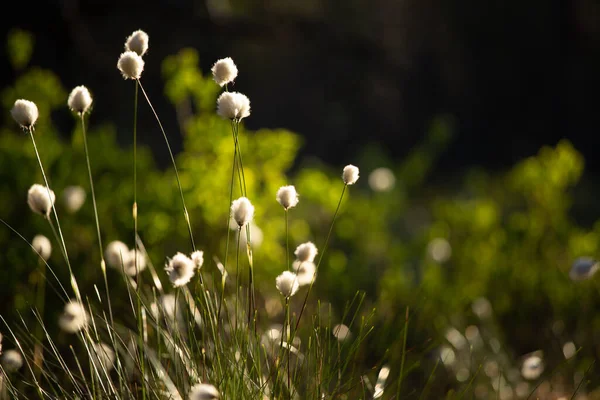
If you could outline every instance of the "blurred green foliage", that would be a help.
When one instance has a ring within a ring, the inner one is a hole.
[[[567,140],[545,148],[502,173],[494,174],[476,169],[441,184],[430,184],[435,163],[454,133],[452,117],[441,115],[433,120],[423,139],[400,164],[386,158],[376,144],[365,149],[360,159],[347,161],[360,167],[361,179],[346,191],[328,248],[319,269],[314,296],[332,303],[340,320],[347,301],[359,290],[367,292],[364,313],[376,307],[377,325],[363,360],[368,369],[387,362],[392,366],[391,384],[396,384],[401,360],[405,310],[409,309],[407,368],[406,393],[423,388],[438,359],[436,349],[445,342],[444,335],[451,326],[463,332],[468,325],[481,326],[471,307],[475,300],[487,297],[493,310],[494,337],[501,342],[512,365],[518,365],[520,355],[542,349],[550,372],[563,365],[562,344],[572,340],[581,350],[571,368],[579,371],[600,355],[597,333],[600,328],[600,285],[599,281],[570,282],[568,272],[574,257],[599,255],[600,223],[589,230],[579,227],[569,215],[573,189],[584,171],[584,160]],[[255,245],[254,263],[262,302],[275,294],[274,279],[286,266],[284,212],[274,199],[279,186],[294,184],[300,195],[300,204],[290,211],[290,253],[300,242],[313,241],[321,251],[342,191],[341,166],[334,167],[316,160],[295,160],[303,138],[284,129],[261,129],[254,132],[242,128],[240,140],[249,195],[256,208],[255,234],[259,228],[264,239]],[[184,149],[176,158],[197,247],[205,251],[205,273],[217,273],[212,256],[223,261],[229,220],[229,197],[233,152],[230,123],[215,115],[215,99],[221,89],[199,69],[197,51],[185,48],[164,60],[162,67],[166,95],[176,110],[180,128],[184,133]],[[52,122],[52,113],[66,111],[67,90],[52,72],[36,67],[24,68],[31,54],[33,39],[21,31],[10,35],[8,53],[15,69],[23,69],[14,84],[1,91],[2,108],[9,110],[16,98],[30,99],[38,105],[40,115],[35,134],[45,168],[58,199],[57,208],[76,277],[87,294],[101,281],[93,211],[90,197],[76,214],[68,214],[61,199],[64,188],[73,184],[89,188],[81,131],[74,115],[71,135],[60,134]],[[173,168],[158,170],[147,148],[138,148],[139,232],[151,259],[161,273],[165,258],[191,249]],[[114,126],[94,124],[93,110],[86,122],[104,246],[112,240],[121,240],[133,247],[132,205],[132,149],[118,146]],[[30,241],[38,232],[53,238],[47,222],[30,212],[25,201],[29,185],[42,182],[30,139],[8,118],[0,129],[0,216]],[[0,229],[2,277],[0,287],[3,299],[1,314],[16,318],[15,311],[28,315],[34,296],[33,277],[37,264],[36,255],[10,229]],[[439,398],[457,383],[453,371],[439,368],[429,390],[432,398]],[[389,168],[395,180],[382,191],[370,174],[379,167]],[[67,282],[67,271],[56,245],[50,264],[63,282]],[[50,294],[45,318],[54,321],[63,304]],[[116,271],[108,271],[112,290],[118,290],[121,278]],[[484,380],[485,374],[476,375],[479,365],[471,364],[468,373]],[[239,197],[239,188],[234,187],[234,198]]]

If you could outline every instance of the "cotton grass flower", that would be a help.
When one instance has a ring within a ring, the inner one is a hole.
[[[368,180],[369,185],[373,191],[380,192],[387,192],[393,189],[395,182],[395,177],[393,172],[389,168],[382,167],[374,169],[369,175]]]
[[[200,269],[202,266],[204,261],[203,252],[204,251],[197,250],[192,253],[190,257],[194,263],[197,269]]]
[[[226,58],[218,60],[213,66],[211,70],[213,75],[213,78],[218,85],[222,87],[227,84],[233,82],[237,76],[238,70],[231,57],[226,57]]]
[[[137,276],[141,272],[146,268],[146,259],[144,255],[138,250],[136,255],[136,249],[130,249],[123,258],[123,270],[126,275],[133,277]],[[135,267],[137,263],[137,268]]]
[[[212,400],[220,398],[220,394],[217,389],[213,385],[200,383],[193,386],[192,387],[189,394],[189,400]]]
[[[147,33],[141,30],[136,30],[126,39],[125,46],[125,51],[131,51],[136,53],[140,56],[142,56],[147,52],[149,43],[149,37]]]
[[[389,366],[383,366],[380,371],[378,375],[374,391],[373,399],[377,399],[383,397],[386,382],[389,376],[390,370]]]
[[[82,207],[85,202],[86,198],[86,193],[84,189],[80,186],[73,185],[75,186],[69,186],[63,190],[63,203],[65,207],[69,213],[74,213],[78,211]]]
[[[128,262],[128,258],[130,254],[128,246],[124,243],[120,241],[116,240],[109,243],[105,251],[105,255],[106,261],[111,268],[119,269]]]
[[[116,359],[114,350],[107,344],[102,342],[98,343],[94,343],[92,355],[91,359],[94,364],[99,370],[108,372],[114,368],[115,359]]]
[[[136,52],[132,51],[126,51],[120,55],[117,65],[117,67],[120,71],[124,79],[140,79],[144,68],[144,60]]]
[[[596,260],[592,258],[588,257],[580,257],[575,260],[569,273],[570,279],[574,281],[581,281],[589,279],[600,269],[600,263]]]
[[[20,100],[16,100],[11,111],[11,115],[16,122],[24,129],[29,129],[33,127],[38,118],[39,114],[38,108],[34,102],[22,99],[18,99]]]
[[[290,208],[294,207],[298,204],[299,200],[298,195],[294,186],[292,184],[288,186],[284,186],[279,189],[276,196],[276,200],[281,204],[284,209],[287,210]]]
[[[298,245],[294,253],[300,262],[313,262],[318,252],[317,248],[311,241]]]
[[[165,267],[165,271],[167,272],[172,283],[174,287],[180,287],[186,285],[191,279],[194,275],[196,266],[195,262],[184,254],[179,252],[170,260]]]
[[[316,266],[313,262],[307,261],[303,261],[295,260],[292,265],[293,269],[297,275],[298,282],[300,286],[310,285],[316,275]]]
[[[82,114],[88,111],[92,103],[92,98],[90,93],[86,86],[77,86],[69,94],[67,103],[70,110],[79,114]]]
[[[237,223],[239,228],[243,227],[253,219],[254,211],[254,207],[249,200],[245,197],[240,197],[232,202],[231,209],[231,216]]]
[[[31,244],[37,253],[46,261],[50,258],[52,250],[52,246],[50,240],[46,236],[42,235],[36,235],[33,239]]]
[[[342,176],[343,180],[346,185],[352,185],[356,183],[356,182],[359,178],[359,168],[351,164],[344,167]]]
[[[32,211],[36,213],[44,216],[48,219],[56,197],[53,191],[48,189],[47,187],[39,184],[35,184],[30,187],[28,192],[28,196],[27,201],[29,206]]]
[[[2,354],[1,363],[4,370],[10,373],[18,371],[23,365],[23,357],[20,352],[11,348]]]
[[[284,297],[288,298],[294,295],[298,291],[299,287],[298,280],[296,274],[289,271],[285,271],[276,278],[276,287],[279,291]]]
[[[250,114],[250,100],[244,95],[237,92],[224,92],[217,98],[217,114],[224,118],[238,120],[248,117]]]
[[[84,306],[80,302],[72,300],[66,304],[63,312],[59,318],[59,325],[61,329],[68,333],[75,333],[83,329],[88,325],[89,317],[87,312]]]
[[[523,362],[521,369],[521,374],[524,379],[530,380],[534,380],[538,378],[544,370],[544,365],[543,361],[541,357],[537,355],[531,355],[526,358]]]
[[[349,327],[344,324],[336,324],[338,325],[334,325],[332,329],[332,333],[337,340],[340,341],[344,341],[350,338],[351,336],[351,332],[349,328]]]

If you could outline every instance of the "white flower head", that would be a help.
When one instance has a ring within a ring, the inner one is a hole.
[[[189,395],[189,400],[212,400],[220,398],[220,394],[217,389],[213,385],[207,384],[195,384],[191,389]]]
[[[302,286],[309,285],[315,279],[316,275],[316,266],[313,262],[307,261],[303,261],[295,260],[292,265],[292,267],[296,273],[299,285]]]
[[[143,56],[147,52],[148,48],[149,41],[149,37],[147,33],[141,30],[136,30],[126,39],[125,46],[125,51],[132,51],[136,53],[140,56]]]
[[[238,74],[238,70],[231,57],[226,57],[226,58],[218,60],[213,66],[211,70],[215,81],[221,87],[229,83],[234,81]]]
[[[288,186],[284,186],[279,189],[277,193],[276,199],[282,206],[286,211],[290,208],[294,207],[298,204],[299,200],[298,195],[294,186],[289,184]]]
[[[191,258],[195,265],[197,269],[200,269],[202,266],[204,261],[203,252],[204,251],[196,250],[191,254]]]
[[[537,355],[531,355],[525,359],[522,364],[521,369],[521,374],[525,379],[530,380],[534,380],[538,378],[544,370],[544,365],[543,361],[541,357]]]
[[[311,241],[298,245],[294,253],[299,261],[304,262],[313,262],[318,252],[317,248]]]
[[[136,255],[136,249],[130,249],[123,258],[123,269],[125,274],[129,276],[134,277],[138,275],[142,271],[146,268],[146,259],[142,253],[138,250]],[[137,260],[135,259],[137,255]],[[135,267],[137,263],[137,268]],[[120,266],[120,262],[118,265]]]
[[[338,325],[334,325],[332,329],[332,333],[338,341],[343,341],[350,338],[351,336],[351,332],[349,328],[349,327],[344,324],[336,324]]]
[[[28,193],[28,197],[27,201],[30,209],[36,213],[43,215],[48,218],[55,201],[55,196],[54,192],[46,187],[39,184],[35,184],[30,187]]]
[[[394,188],[395,182],[395,177],[393,172],[389,168],[381,167],[375,169],[369,174],[368,178],[368,182],[371,189],[377,192],[385,192],[389,191]]]
[[[86,198],[86,193],[84,189],[80,186],[70,186],[65,188],[63,192],[63,201],[66,208],[70,213],[74,213],[78,211],[82,206],[85,202]]]
[[[140,79],[142,73],[144,68],[144,61],[140,55],[133,51],[126,51],[121,54],[118,61],[117,66],[121,73],[124,79]]]
[[[128,264],[130,254],[128,246],[124,243],[120,241],[116,240],[109,243],[105,251],[105,255],[106,261],[110,267],[120,269],[122,265],[124,266]]]
[[[224,92],[217,98],[217,114],[224,118],[240,120],[250,115],[250,101],[246,95],[236,92]]]
[[[359,169],[355,166],[350,164],[344,167],[342,176],[343,180],[346,185],[352,185],[356,183],[356,182],[359,178]]]
[[[290,297],[294,295],[299,289],[299,285],[298,280],[296,274],[289,271],[285,271],[276,278],[276,287],[284,297]]]
[[[83,329],[87,326],[89,318],[87,311],[83,305],[79,302],[75,300],[71,300],[65,305],[64,310],[59,319],[59,324],[60,328],[66,332],[71,333],[75,333]]]
[[[92,358],[91,356],[92,361],[96,366],[100,370],[108,372],[114,368],[115,359],[116,359],[114,350],[107,344],[102,342],[98,343],[94,343],[93,347],[93,351],[91,352]]]
[[[36,235],[33,239],[31,243],[33,247],[42,258],[47,261],[51,257],[52,247],[50,240],[46,236],[42,235]]]
[[[11,349],[2,354],[1,363],[3,368],[8,372],[15,372],[20,369],[23,365],[23,357],[19,351]]]
[[[90,93],[88,89],[84,86],[77,86],[69,94],[67,103],[71,111],[81,114],[87,112],[92,103],[92,98]]]
[[[231,209],[231,216],[236,222],[241,229],[243,227],[253,219],[254,211],[254,207],[249,200],[245,197],[240,197],[232,202]]]
[[[34,102],[22,99],[20,99],[15,101],[13,108],[11,110],[11,114],[14,120],[23,128],[32,128],[38,118],[39,114],[37,106]]]
[[[185,254],[178,252],[174,257],[170,259],[165,268],[174,287],[178,287],[186,285],[191,279],[194,276],[196,264],[188,257]]]

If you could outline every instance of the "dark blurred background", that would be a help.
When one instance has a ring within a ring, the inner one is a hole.
[[[302,154],[318,157],[337,166],[349,162],[367,142],[377,142],[388,156],[400,160],[420,139],[432,116],[446,112],[454,117],[456,137],[438,162],[435,176],[445,179],[472,164],[500,170],[535,152],[544,144],[554,145],[560,138],[568,138],[585,156],[587,173],[596,176],[600,166],[595,157],[596,131],[600,117],[594,100],[600,88],[600,2],[595,0],[551,1],[481,1],[389,0],[362,1],[296,0],[261,1],[245,0],[101,1],[56,0],[39,2],[14,2],[13,11],[3,13],[2,38],[14,26],[33,32],[37,41],[31,64],[54,70],[68,88],[82,83],[93,89],[97,104],[93,119],[117,121],[124,143],[130,135],[130,88],[122,83],[115,65],[126,35],[139,28],[151,34],[144,81],[169,129],[175,127],[175,114],[161,95],[160,60],[186,46],[197,48],[202,69],[206,72],[219,57],[232,56],[241,71],[236,84],[251,100],[254,111],[247,127],[286,127],[308,139]],[[13,81],[14,72],[5,58],[0,73],[4,86]],[[142,127],[154,128],[150,115],[140,121]],[[66,112],[61,123],[66,126],[74,122]],[[157,153],[158,162],[167,163],[164,152]],[[162,145],[159,135],[152,135],[155,141],[154,147]]]

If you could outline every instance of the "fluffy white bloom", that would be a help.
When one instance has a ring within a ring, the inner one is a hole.
[[[243,227],[253,219],[254,211],[254,207],[249,200],[245,197],[240,197],[232,202],[231,209],[231,216],[236,222],[240,228]]]
[[[395,182],[395,177],[393,172],[389,168],[381,167],[377,168],[370,173],[368,179],[369,186],[375,191],[380,192],[386,192],[394,188]]]
[[[317,248],[311,241],[298,245],[294,253],[299,261],[304,262],[313,262],[318,252]]]
[[[377,399],[382,397],[384,393],[385,386],[388,376],[389,378],[390,368],[387,366],[383,366],[379,372],[374,391],[373,399]]]
[[[204,251],[196,250],[198,251],[194,251],[191,255],[191,258],[194,263],[196,267],[196,268],[200,269],[202,266],[204,261],[203,252]]]
[[[244,95],[237,92],[223,92],[217,100],[217,113],[224,118],[240,120],[250,115],[250,100]]]
[[[15,372],[20,369],[23,365],[23,358],[21,353],[14,349],[10,349],[3,353],[1,360],[2,366],[7,372]]]
[[[67,103],[71,111],[79,113],[84,113],[88,110],[92,103],[92,98],[88,89],[84,86],[77,86],[69,94]]]
[[[316,266],[313,262],[307,261],[303,261],[295,260],[292,265],[293,268],[297,275],[298,282],[300,286],[310,285],[316,274]]]
[[[102,343],[94,343],[92,355],[91,359],[96,366],[99,370],[107,372],[114,368],[115,356],[115,352],[108,344],[100,342]]]
[[[75,333],[86,327],[89,319],[88,314],[84,306],[79,302],[75,300],[72,300],[66,304],[63,312],[59,318],[59,325],[61,329],[69,333]]]
[[[184,254],[179,252],[171,259],[170,259],[165,268],[174,287],[178,287],[186,285],[191,279],[194,276],[196,264],[188,257]]]
[[[221,59],[216,62],[211,69],[215,82],[222,87],[227,84],[234,81],[238,74],[238,70],[231,57],[226,57],[228,58]]]
[[[63,192],[63,201],[66,208],[70,213],[74,213],[78,211],[82,206],[85,202],[86,198],[86,193],[84,189],[80,186],[70,186],[65,188]]]
[[[337,340],[339,341],[343,341],[349,338],[350,338],[351,334],[349,327],[344,324],[336,324],[338,325],[334,325],[332,329],[332,333]]]
[[[174,324],[176,320],[181,322],[182,316],[181,306],[177,304],[175,295],[171,294],[165,294],[159,298],[158,303],[154,302],[150,306],[152,314],[157,321],[161,320],[160,319],[160,315],[163,314],[167,323]]]
[[[123,258],[123,269],[125,274],[133,277],[137,276],[139,272],[143,271],[146,267],[146,259],[143,254],[139,250],[137,253],[137,269],[136,266],[136,249],[132,249],[127,252]]]
[[[207,384],[195,384],[191,389],[189,395],[189,400],[210,400],[219,399],[220,395],[217,389],[213,385]]]
[[[346,185],[353,185],[359,178],[359,168],[351,164],[344,167],[342,176],[343,180]]]
[[[145,63],[140,55],[133,51],[126,51],[120,55],[117,66],[121,73],[124,79],[139,79],[143,71]]]
[[[15,101],[13,108],[11,110],[11,114],[14,120],[23,128],[31,128],[35,123],[39,115],[38,109],[35,103],[24,99],[20,99]]]
[[[299,200],[298,195],[294,186],[290,185],[288,186],[284,186],[279,189],[277,193],[276,200],[282,205],[285,210],[294,207],[298,204]]]
[[[125,51],[132,51],[136,53],[140,56],[144,55],[148,49],[149,37],[147,33],[141,30],[136,30],[126,39],[125,46]]]
[[[39,184],[35,184],[30,187],[28,193],[28,197],[27,201],[30,209],[36,213],[43,215],[48,218],[55,201],[55,196],[54,192],[46,187]]]
[[[32,246],[39,254],[44,260],[48,260],[50,258],[52,250],[52,246],[50,240],[46,236],[42,235],[36,235],[32,241]]]
[[[524,360],[521,369],[521,374],[525,379],[529,380],[533,380],[538,378],[542,373],[544,369],[544,364],[542,358],[536,355],[531,355]]]
[[[113,268],[120,269],[122,265],[127,265],[130,253],[127,245],[120,241],[116,240],[109,243],[105,251],[105,259],[109,266]]]
[[[298,280],[296,274],[289,271],[285,271],[276,278],[276,287],[284,297],[290,297],[294,295],[299,289],[299,285]]]

